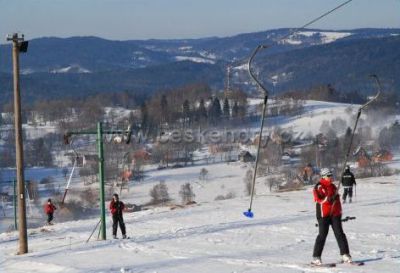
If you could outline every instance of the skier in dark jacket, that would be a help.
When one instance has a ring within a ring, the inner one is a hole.
[[[116,237],[118,225],[119,224],[123,237],[123,239],[126,239],[126,232],[125,225],[123,219],[123,211],[125,207],[123,202],[119,201],[119,197],[117,193],[113,194],[113,200],[110,202],[109,207],[110,210],[112,215],[113,225],[113,237],[114,239],[118,238]]]
[[[337,193],[337,189],[333,182],[332,174],[330,170],[324,167],[321,171],[321,178],[320,182],[316,184],[313,191],[314,199],[316,203],[316,216],[318,221],[319,233],[316,239],[314,247],[312,264],[317,265],[322,265],[321,256],[329,229],[330,224],[331,225],[338,243],[343,262],[351,263],[352,259],[350,255],[348,243],[346,236],[343,231],[341,218],[342,214],[342,209],[339,196]]]
[[[356,185],[356,183],[354,175],[350,170],[350,166],[348,165],[347,165],[343,174],[342,177],[341,183],[342,183],[344,190],[342,198],[344,204],[346,201],[347,194],[349,197],[349,203],[353,202],[352,201],[353,189],[353,185]]]
[[[49,198],[47,202],[44,206],[44,210],[47,215],[47,224],[49,225],[53,225],[52,220],[53,220],[53,216],[54,212],[56,209],[55,205],[53,204],[51,199]]]

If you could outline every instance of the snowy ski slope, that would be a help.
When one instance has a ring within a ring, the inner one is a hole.
[[[243,179],[250,166],[237,162],[228,164],[224,163],[198,165],[183,168],[156,170],[155,166],[147,168],[144,181],[132,183],[129,191],[122,191],[121,200],[128,203],[143,204],[150,200],[149,190],[160,181],[165,181],[174,204],[180,204],[179,190],[182,184],[190,182],[193,187],[197,204],[185,207],[169,206],[153,208],[135,213],[124,213],[129,240],[111,240],[111,218],[107,214],[107,241],[95,241],[85,242],[98,221],[94,219],[57,223],[57,212],[55,216],[56,225],[44,230],[37,228],[28,230],[29,254],[21,256],[16,255],[18,248],[18,232],[0,233],[0,272],[97,272],[199,272],[203,273],[230,272],[397,272],[400,265],[400,175],[358,180],[356,202],[344,205],[344,216],[356,216],[356,220],[344,223],[344,229],[349,241],[351,253],[354,259],[366,261],[364,267],[351,267],[341,264],[334,268],[311,268],[307,265],[311,259],[312,250],[317,231],[315,224],[315,206],[312,200],[311,188],[292,192],[270,193],[264,177],[257,179],[256,196],[253,205],[254,219],[245,218],[242,213],[248,208],[249,198],[245,196]],[[353,116],[359,106],[335,103],[307,101],[305,114],[295,117],[267,121],[267,127],[277,126],[292,130],[300,137],[310,133],[318,133],[323,120],[330,120],[341,116],[350,126],[354,122],[348,114],[351,106]],[[322,258],[326,263],[339,261],[339,251],[331,230]],[[206,180],[199,180],[200,168],[206,168],[209,173]],[[214,201],[216,196],[233,194],[233,199]],[[399,159],[397,154],[390,167],[399,168]],[[379,126],[389,125],[392,121],[391,117]],[[74,180],[71,187],[81,187],[80,183]],[[257,105],[255,99],[250,105]]]
[[[280,193],[270,193],[261,177],[257,183],[257,195],[253,205],[254,219],[245,218],[242,214],[248,207],[249,198],[243,195],[244,188],[242,180],[247,167],[239,164],[221,164],[206,166],[210,174],[208,180],[199,182],[197,176],[202,166],[150,172],[150,177],[139,185],[134,185],[129,192],[122,192],[122,200],[133,203],[148,200],[148,191],[152,185],[161,179],[166,180],[172,198],[179,204],[178,191],[180,185],[186,182],[192,182],[198,204],[182,208],[160,207],[133,213],[124,213],[129,240],[111,240],[111,219],[107,215],[107,241],[86,241],[98,220],[94,219],[69,222],[54,225],[44,232],[39,229],[29,229],[29,254],[21,256],[15,255],[18,248],[18,233],[14,232],[0,234],[0,267],[7,272],[182,272],[278,272],[398,272],[400,261],[400,217],[399,176],[383,177],[358,180],[356,203],[344,205],[344,216],[356,216],[356,220],[344,223],[344,229],[348,238],[352,255],[355,260],[363,260],[367,264],[362,267],[351,267],[339,264],[336,268],[318,269],[308,267],[317,230],[315,226],[315,206],[312,200],[311,187],[300,191]],[[323,260],[327,262],[336,262],[339,258],[339,251],[332,232],[330,232],[323,255]],[[236,197],[228,200],[214,201],[216,194],[223,194],[234,190]]]

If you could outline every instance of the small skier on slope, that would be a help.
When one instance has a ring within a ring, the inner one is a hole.
[[[315,242],[313,253],[313,259],[311,264],[316,265],[322,265],[321,257],[326,239],[329,231],[329,226],[331,225],[335,236],[339,246],[341,256],[344,263],[352,263],[352,259],[350,255],[348,243],[346,236],[343,231],[341,218],[342,214],[342,209],[339,196],[336,187],[333,183],[332,172],[326,168],[321,169],[321,177],[320,182],[316,184],[313,191],[314,199],[316,203],[316,215],[318,222],[319,232]]]
[[[117,239],[116,235],[117,233],[118,224],[119,224],[123,238],[123,239],[127,239],[125,225],[123,219],[123,211],[125,207],[124,203],[121,201],[119,201],[119,197],[118,194],[114,193],[113,198],[109,205],[109,209],[110,209],[112,215],[113,225],[113,231],[112,229],[114,239]]]
[[[350,166],[348,165],[347,165],[343,174],[342,175],[342,183],[344,190],[342,198],[343,200],[343,204],[344,202],[345,204],[347,195],[349,196],[349,203],[353,202],[352,201],[353,189],[353,185],[356,185],[356,183],[354,175],[350,170]]]
[[[56,206],[53,204],[51,199],[49,198],[47,202],[44,206],[44,210],[47,215],[47,225],[53,225],[52,221],[54,217],[53,216],[55,209],[56,211]]]

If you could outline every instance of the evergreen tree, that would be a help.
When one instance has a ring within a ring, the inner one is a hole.
[[[207,111],[205,105],[204,99],[201,99],[200,102],[199,107],[197,112],[198,120],[199,122],[203,122],[203,121],[207,120]]]
[[[131,126],[133,126],[135,122],[135,117],[133,111],[130,111],[128,121]]]
[[[183,104],[182,109],[183,114],[184,124],[190,125],[190,108],[189,101],[186,99]]]
[[[51,166],[53,165],[51,152],[50,148],[47,144],[43,138],[39,138],[34,140],[27,146],[26,153],[26,162],[28,165],[35,166]]]
[[[212,105],[210,109],[210,113],[209,117],[213,125],[217,124],[220,119],[222,115],[221,107],[219,99],[216,97],[213,101]]]
[[[144,133],[147,129],[149,125],[149,119],[147,107],[145,102],[141,106],[141,128]]]
[[[233,118],[237,118],[239,115],[239,107],[237,101],[235,101],[233,106],[232,109],[232,116]]]
[[[230,117],[230,107],[229,102],[227,98],[225,98],[223,106],[223,114],[224,118],[229,119]]]
[[[168,104],[167,99],[165,94],[163,94],[161,98],[160,107],[161,105],[161,122],[168,122]]]

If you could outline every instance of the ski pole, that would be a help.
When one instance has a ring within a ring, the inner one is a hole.
[[[90,239],[96,230],[99,225],[101,221],[101,219],[96,225],[89,237],[86,242],[87,243],[88,243]]]
[[[354,185],[355,189],[355,200],[357,203],[357,199],[356,188],[357,188],[356,184]]]
[[[345,222],[346,222],[350,220],[354,220],[357,218],[354,216],[346,216],[345,218],[340,221]]]
[[[341,222],[346,222],[351,220],[355,220],[357,218],[354,216],[346,216],[345,218],[341,219]],[[320,225],[317,223],[316,222],[315,227],[317,227]]]
[[[102,232],[102,227],[101,224],[98,231],[97,239],[98,241],[100,237],[100,233]],[[101,223],[101,220],[100,221]]]

